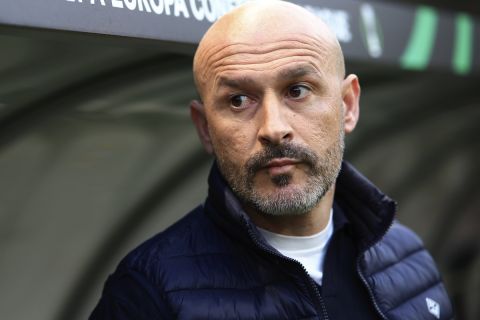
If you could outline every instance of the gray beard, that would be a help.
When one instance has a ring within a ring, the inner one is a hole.
[[[338,141],[326,150],[324,154],[319,156],[307,148],[290,143],[275,145],[266,145],[265,149],[251,157],[244,167],[240,168],[231,162],[217,157],[217,164],[222,174],[233,191],[243,204],[261,214],[275,216],[302,215],[311,211],[320,201],[335,182],[340,171],[344,148],[344,138],[342,130]],[[272,183],[279,187],[277,192],[269,194],[261,194],[254,185],[254,175],[272,159],[286,157],[296,159],[307,165],[308,169],[306,181],[301,185],[291,186],[287,189],[283,188],[289,186],[292,178],[290,174],[279,175],[272,178]]]

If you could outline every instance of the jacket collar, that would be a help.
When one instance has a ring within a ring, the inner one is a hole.
[[[340,173],[337,179],[334,200],[336,204],[340,206],[352,225],[352,229],[355,234],[356,238],[360,241],[359,245],[364,248],[371,246],[380,240],[385,234],[393,223],[396,210],[396,203],[390,198],[382,192],[371,182],[347,162],[343,161]]]
[[[344,160],[337,180],[334,201],[343,211],[351,224],[355,236],[358,240],[361,248],[366,248],[379,241],[392,225],[396,208],[396,203],[383,193],[351,165]],[[242,205],[222,176],[215,162],[209,176],[209,188],[208,195],[205,205],[207,215],[225,231],[242,241],[251,241],[252,233],[261,239],[254,224],[242,208]]]

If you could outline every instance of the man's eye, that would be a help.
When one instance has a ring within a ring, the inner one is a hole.
[[[310,91],[311,90],[307,87],[302,85],[293,85],[295,86],[291,86],[288,90],[288,95],[290,98],[297,99],[301,99],[305,97]]]
[[[248,97],[244,95],[236,95],[232,97],[231,96],[230,101],[232,107],[237,108],[245,108],[248,101]]]

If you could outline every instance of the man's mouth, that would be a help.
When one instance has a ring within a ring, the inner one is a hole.
[[[299,163],[299,161],[294,159],[286,158],[278,158],[270,161],[269,161],[265,167],[267,171],[270,175],[276,175],[285,174],[292,169],[295,165]]]

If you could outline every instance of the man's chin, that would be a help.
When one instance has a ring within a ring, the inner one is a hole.
[[[276,181],[279,183],[273,183],[266,188],[256,188],[254,191],[258,198],[267,200],[288,201],[294,201],[305,196],[305,191],[299,186],[287,182],[284,184],[280,181]]]

